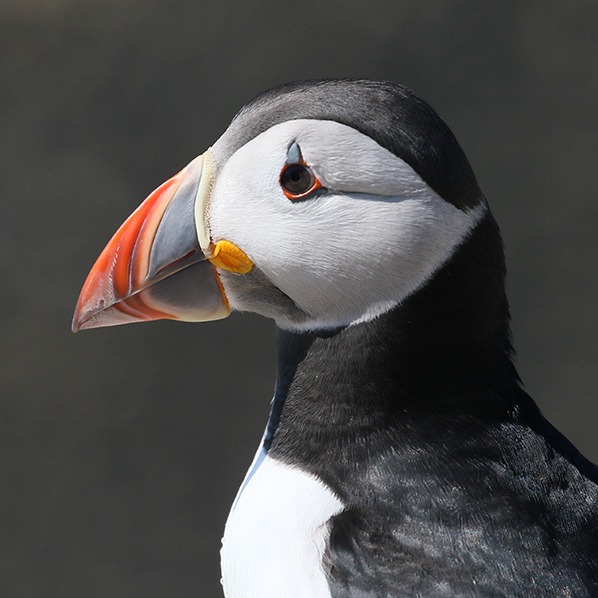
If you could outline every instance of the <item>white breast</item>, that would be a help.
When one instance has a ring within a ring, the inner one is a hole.
[[[330,598],[323,557],[329,535],[329,519],[343,510],[343,505],[330,489],[313,476],[297,468],[288,466],[259,452],[236,499],[226,525],[221,554],[223,582],[225,598]]]

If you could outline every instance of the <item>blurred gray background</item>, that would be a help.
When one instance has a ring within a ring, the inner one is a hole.
[[[0,596],[7,598],[219,597],[219,546],[226,514],[261,436],[269,408],[274,372],[273,323],[248,315],[235,315],[221,322],[192,325],[163,322],[70,334],[70,318],[81,286],[93,262],[114,231],[147,194],[215,141],[241,106],[264,89],[290,80],[336,76],[361,76],[390,79],[412,87],[441,113],[462,143],[504,233],[518,365],[526,387],[550,419],[591,458],[598,461],[598,193],[598,3],[588,0],[495,2],[432,0],[308,1],[200,2],[173,0],[2,0],[0,7],[0,237],[1,259],[0,492]]]

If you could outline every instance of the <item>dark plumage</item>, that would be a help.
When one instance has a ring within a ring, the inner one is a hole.
[[[318,588],[317,598],[403,598],[598,597],[598,471],[543,416],[522,387],[512,359],[503,249],[500,234],[462,149],[440,116],[412,92],[393,83],[364,80],[325,80],[293,83],[266,92],[242,109],[214,147],[152,195],[120,235],[129,245],[123,251],[120,236],[108,246],[87,282],[75,316],[74,329],[164,317],[196,319],[227,316],[228,306],[269,316],[277,320],[278,368],[275,396],[262,450],[239,496],[250,518],[269,521],[269,508],[276,510],[281,529],[304,530],[302,562],[282,562],[272,589],[267,575],[259,576],[286,546],[271,547],[267,541],[248,546],[252,532],[280,542],[286,536],[232,514],[225,535],[225,588],[231,598],[295,598],[297,580]],[[314,156],[313,178],[323,176],[322,188],[294,203],[278,188],[291,146],[295,156]],[[282,470],[305,493],[296,504],[271,478]],[[228,263],[212,252],[216,243],[230,251],[235,260]],[[362,256],[374,255],[372,272],[386,279],[358,278],[370,274]],[[293,270],[299,284],[285,276],[287,266],[297,263],[307,268]],[[270,239],[266,218],[276,219],[280,230]],[[353,245],[326,243],[338,232]],[[319,565],[306,573],[294,574],[304,562]],[[335,275],[345,294],[327,286]],[[355,181],[355,173],[369,181],[362,189]],[[212,285],[198,292],[200,276]],[[143,263],[158,264],[146,277]],[[372,155],[385,164],[378,174]],[[284,244],[294,234],[300,243]],[[317,551],[321,539],[325,558]]]
[[[497,225],[489,214],[445,266],[419,292],[377,320],[339,330],[304,333],[278,332],[279,357],[277,390],[266,442],[271,456],[307,470],[328,484],[347,505],[347,510],[333,519],[329,549],[331,594],[337,598],[419,596],[598,596],[598,469],[545,420],[532,399],[523,391],[512,358],[503,250]],[[236,118],[240,122],[264,110],[264,128],[281,118],[301,118],[307,117],[336,120],[361,130],[410,164],[433,189],[460,208],[481,195],[467,160],[453,135],[432,109],[406,89],[389,83],[349,81],[292,84],[262,94]]]
[[[328,79],[294,82],[276,87],[259,95],[236,115],[227,132],[227,155],[231,154],[249,141],[276,124],[295,119],[331,120],[351,127],[370,137],[406,162],[443,198],[459,207],[469,206],[478,201],[481,195],[476,179],[467,159],[451,130],[431,107],[408,88],[391,82],[362,79]]]
[[[502,253],[496,224],[489,216],[433,280],[404,304],[375,321],[333,332],[296,334],[279,331],[279,379],[270,432],[270,455],[308,470],[325,481],[341,498],[348,509],[333,519],[329,550],[331,595],[338,598],[420,596],[449,597],[598,596],[598,471],[545,420],[530,397],[522,390],[511,357]]]

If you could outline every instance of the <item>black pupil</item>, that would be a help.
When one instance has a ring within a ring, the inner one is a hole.
[[[309,168],[301,164],[291,164],[283,172],[281,176],[281,184],[286,191],[294,195],[299,195],[308,191],[313,184],[313,176]]]

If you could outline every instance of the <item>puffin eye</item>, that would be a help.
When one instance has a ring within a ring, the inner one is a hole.
[[[303,198],[322,186],[313,172],[307,165],[300,163],[286,165],[282,171],[280,177],[280,184],[286,196],[292,200]]]

